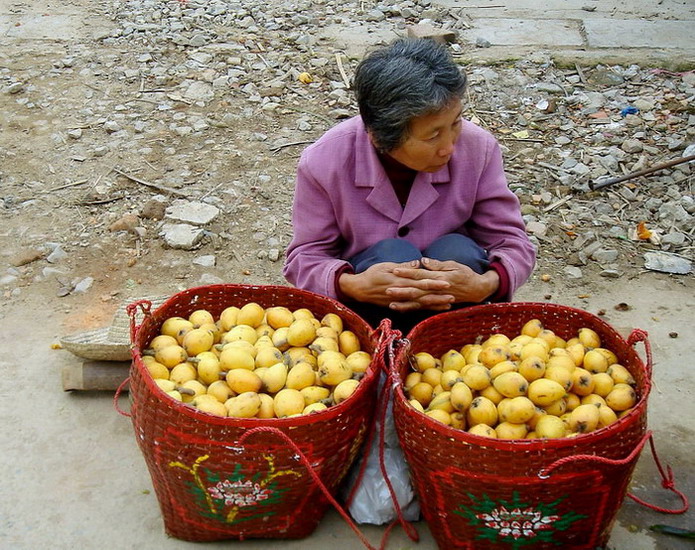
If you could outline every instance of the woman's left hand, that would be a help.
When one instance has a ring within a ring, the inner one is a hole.
[[[425,278],[443,280],[449,282],[450,286],[443,292],[432,292],[432,294],[446,293],[454,296],[454,303],[464,302],[469,303],[480,303],[493,294],[499,288],[499,276],[496,271],[491,270],[483,274],[478,274],[466,265],[453,261],[441,261],[429,258],[423,258],[420,263],[422,267],[399,267],[394,270],[394,274],[401,277],[417,280]],[[423,302],[423,297],[417,301]]]

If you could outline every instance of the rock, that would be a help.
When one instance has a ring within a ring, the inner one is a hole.
[[[13,266],[18,267],[29,264],[46,256],[46,251],[36,248],[31,248],[29,249],[21,250],[10,258],[9,263]]]
[[[527,224],[526,227],[527,232],[535,235],[538,237],[544,237],[547,231],[547,226],[541,222],[533,221]]]
[[[128,213],[123,216],[118,220],[109,226],[109,231],[113,232],[122,231],[126,231],[134,233],[136,228],[139,224],[139,219],[137,214]]]
[[[189,224],[164,224],[160,233],[166,244],[170,247],[176,249],[193,250],[200,242],[205,234],[204,230]]]
[[[275,248],[272,248],[268,250],[268,259],[274,262],[278,261],[280,259],[280,255],[281,253],[279,249]]]
[[[630,138],[623,141],[621,145],[622,150],[628,153],[638,153],[642,151],[644,147],[642,143],[639,140]]]
[[[72,139],[77,140],[81,138],[83,133],[82,129],[78,128],[74,129],[72,129],[67,131],[67,133],[68,137]]]
[[[10,84],[5,88],[5,92],[12,95],[17,94],[24,91],[25,88],[23,83],[19,82],[15,82]]]
[[[166,204],[164,201],[156,199],[151,199],[144,205],[140,213],[140,217],[147,219],[160,220],[165,217],[166,208]]]
[[[68,257],[68,255],[58,244],[46,258],[49,263],[56,263]]]
[[[183,200],[176,200],[172,205],[166,208],[166,217],[175,220],[197,225],[204,225],[213,221],[219,214],[220,210],[215,206],[201,202],[195,202]]]
[[[79,293],[84,293],[88,291],[92,286],[95,280],[91,277],[86,277],[78,282],[74,286],[73,291]]]
[[[637,98],[632,104],[640,111],[649,111],[655,108],[655,102],[641,98]]]
[[[680,256],[674,254],[663,252],[648,252],[644,254],[645,262],[645,268],[650,270],[675,274],[687,274],[691,272],[692,268],[692,263],[688,260]]]
[[[566,266],[563,271],[569,278],[574,279],[579,279],[583,277],[583,274],[580,268],[573,266]]]
[[[598,263],[603,265],[604,264],[613,263],[618,259],[619,255],[618,251],[613,249],[602,249],[597,250],[591,254],[591,258]]]
[[[619,278],[623,275],[620,271],[613,269],[604,269],[598,274],[602,277],[609,278]]]
[[[14,283],[18,280],[18,277],[14,275],[10,274],[6,274],[1,276],[0,277],[0,286],[8,286]]]
[[[214,267],[216,264],[216,257],[213,255],[204,255],[193,259],[192,262],[195,265],[199,265],[205,267]]]
[[[431,24],[423,22],[418,23],[420,24],[407,26],[407,36],[411,38],[429,38],[441,43],[455,42],[458,34],[454,31],[450,30],[437,29]]]

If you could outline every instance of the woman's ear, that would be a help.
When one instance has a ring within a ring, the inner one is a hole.
[[[378,152],[383,154],[387,152],[381,147],[380,147],[373,134],[371,130],[367,130],[368,135],[371,143]]]

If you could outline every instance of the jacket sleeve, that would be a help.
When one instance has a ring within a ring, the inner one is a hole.
[[[298,288],[315,292],[333,298],[337,298],[335,278],[338,271],[350,263],[340,258],[343,243],[336,216],[335,208],[329,192],[313,174],[310,158],[306,153],[302,156],[298,166],[292,213],[293,236],[287,250],[283,274],[288,281]]]
[[[512,299],[514,292],[528,279],[534,268],[536,259],[536,249],[529,239],[521,215],[519,200],[509,188],[504,171],[501,151],[497,142],[492,137],[486,147],[485,163],[480,177],[473,214],[466,224],[466,231],[470,237],[487,250],[490,261],[500,263],[508,273],[509,285],[507,296],[500,297],[508,300]]]

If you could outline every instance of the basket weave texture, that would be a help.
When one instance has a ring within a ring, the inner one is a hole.
[[[424,516],[440,549],[516,550],[522,548],[544,549],[549,548],[595,549],[604,545],[609,536],[611,526],[626,494],[627,486],[639,454],[629,461],[625,460],[636,448],[645,434],[647,420],[646,405],[651,384],[650,375],[634,348],[604,321],[584,311],[554,304],[518,303],[482,305],[435,316],[417,325],[408,335],[407,344],[400,347],[390,370],[394,388],[394,417],[397,432],[411,471]],[[638,401],[633,410],[615,423],[597,431],[572,438],[548,440],[499,440],[477,436],[444,425],[415,410],[407,401],[403,387],[404,378],[410,370],[409,355],[425,350],[437,356],[500,331],[510,337],[519,335],[524,322],[538,317],[546,327],[565,339],[574,337],[580,327],[590,327],[600,335],[602,346],[612,350],[635,378]],[[544,470],[560,458],[591,454],[622,463],[609,464],[601,460],[568,460],[544,479]]]
[[[306,458],[330,492],[334,494],[357,455],[372,417],[376,401],[377,374],[383,363],[383,354],[377,354],[377,334],[357,315],[334,300],[302,290],[279,286],[211,285],[186,290],[173,296],[157,309],[146,315],[141,325],[133,330],[133,360],[130,382],[131,415],[137,441],[146,461],[162,513],[166,532],[176,538],[192,541],[256,538],[301,538],[311,534],[320,521],[329,503],[310,476],[295,448],[276,434],[262,431],[251,434],[240,443],[241,436],[253,428],[273,426],[287,435]],[[319,318],[328,313],[336,313],[342,318],[346,329],[354,331],[364,350],[373,354],[373,360],[357,390],[349,399],[320,413],[287,419],[226,418],[209,415],[170,398],[154,384],[142,361],[141,352],[158,333],[164,319],[174,316],[186,317],[195,309],[206,309],[216,317],[228,306],[240,306],[252,301],[264,307],[285,306],[291,309],[308,308]]]
[[[129,326],[130,328],[130,319],[126,310],[131,300],[121,304],[115,314],[110,326],[63,336],[60,340],[62,347],[79,357],[93,360],[108,361],[131,361]],[[143,297],[154,306],[160,305],[169,297],[163,296]],[[137,317],[138,322],[142,322],[142,315],[138,312]]]

